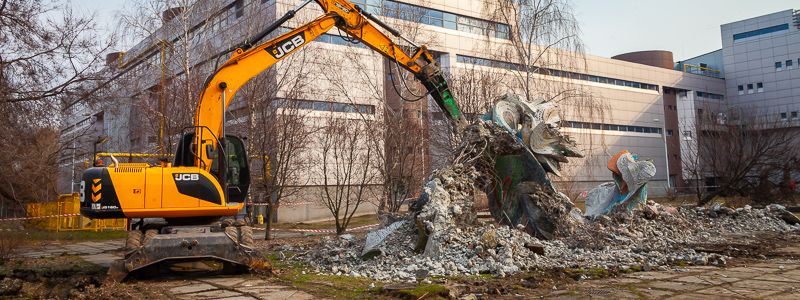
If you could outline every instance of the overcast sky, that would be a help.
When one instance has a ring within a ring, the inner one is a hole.
[[[574,0],[572,5],[582,29],[582,36],[587,48],[587,53],[600,56],[609,57],[622,53],[645,50],[668,50],[673,52],[675,60],[682,60],[721,48],[720,25],[731,22],[788,9],[800,9],[800,0],[689,0]],[[115,13],[124,7],[126,0],[71,0],[77,12],[86,14],[97,13],[98,23],[103,27],[113,29],[118,24],[115,20]]]

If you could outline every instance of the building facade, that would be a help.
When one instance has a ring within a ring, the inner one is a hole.
[[[197,97],[167,87],[171,85],[199,85],[217,64],[215,55],[255,34],[301,1],[251,0],[203,1],[189,7],[165,10],[162,16],[163,24],[127,51],[110,55],[106,72],[109,79],[107,84],[92,87],[102,102],[79,101],[65,108],[62,137],[78,136],[75,149],[62,152],[60,192],[69,193],[79,181],[80,171],[90,163],[92,151],[149,153],[164,152],[177,141],[181,127],[191,122],[193,103],[175,100]],[[563,189],[580,192],[612,179],[605,162],[617,151],[628,150],[654,162],[658,171],[651,185],[651,194],[664,194],[669,186],[681,186],[681,143],[691,142],[681,130],[681,119],[696,112],[701,102],[720,103],[730,101],[731,82],[723,77],[742,72],[739,65],[715,62],[703,59],[687,60],[682,63],[698,67],[676,68],[670,52],[648,51],[608,58],[586,55],[579,67],[551,68],[533,75],[544,84],[566,83],[602,104],[603,113],[589,116],[578,104],[562,103],[563,131],[573,136],[587,156],[566,165],[563,177],[555,179]],[[434,103],[423,101],[408,103],[400,99],[403,84],[392,63],[334,29],[311,43],[294,57],[305,62],[303,79],[308,82],[301,96],[287,87],[277,88],[277,95],[299,104],[310,125],[322,124],[331,117],[344,119],[367,118],[381,120],[390,112],[403,112],[428,132],[419,141],[428,145],[418,150],[422,174],[446,164],[447,150],[439,134],[447,123]],[[495,94],[485,94],[481,108],[491,104],[491,96],[518,89],[512,82],[519,69],[512,61],[491,55],[487,47],[509,47],[511,25],[495,21],[488,14],[487,1],[453,1],[435,0],[383,1],[359,0],[354,2],[399,30],[416,43],[426,45],[435,53],[442,67],[456,85],[473,72],[492,73]],[[309,159],[306,164],[296,165],[305,172],[304,181],[296,183],[302,190],[285,201],[278,214],[278,221],[300,221],[326,218],[329,214],[317,201],[320,177],[319,163]],[[248,127],[254,117],[249,100],[236,98],[230,109],[229,126]],[[312,3],[271,37],[305,23],[322,13]],[[292,72],[297,62],[286,61],[272,67],[271,75]],[[786,37],[786,55],[769,57],[785,66],[789,56],[798,50]],[[789,119],[796,110],[780,100],[773,100],[775,109],[785,111]],[[796,57],[791,70],[776,72],[789,77],[798,71]],[[320,156],[320,147],[310,147],[307,156]],[[762,82],[771,87],[771,80],[752,78],[741,81]],[[359,213],[375,212],[375,205],[365,205]],[[782,91],[796,92],[798,87],[775,90],[775,98]],[[377,191],[381,182],[369,182]],[[797,37],[797,29],[793,27],[788,31]],[[728,56],[723,48],[719,55]],[[383,197],[378,191],[373,197]]]
[[[721,25],[722,50],[728,99],[730,105],[748,110],[756,110],[765,115],[773,115],[785,121],[800,125],[800,66],[800,12],[791,10],[784,11]]]
[[[800,67],[800,11],[791,9],[721,25],[721,49],[678,62],[675,70],[724,79],[724,101],[715,101],[714,97],[698,97],[710,95],[689,94],[686,101],[678,105],[681,151],[682,156],[686,159],[699,156],[691,150],[696,148],[697,139],[702,129],[697,127],[697,120],[702,119],[720,124],[742,118],[756,118],[770,127],[796,131],[800,124]],[[714,187],[716,178],[693,178],[699,184]]]

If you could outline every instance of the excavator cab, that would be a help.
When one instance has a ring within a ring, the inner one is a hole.
[[[223,154],[226,158],[224,162],[226,166],[225,181],[227,189],[227,202],[240,203],[245,201],[248,193],[251,181],[248,158],[243,139],[237,136],[231,135],[226,135],[222,149]],[[177,148],[173,166],[194,166],[196,156],[193,150],[193,144],[195,140],[195,132],[189,132],[184,134]],[[219,151],[209,151],[208,154],[212,160],[210,172],[221,184],[222,182],[219,167]]]

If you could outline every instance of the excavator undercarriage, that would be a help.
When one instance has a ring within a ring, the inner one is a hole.
[[[121,281],[130,275],[137,274],[146,275],[156,272],[162,262],[172,263],[188,261],[211,260],[223,263],[224,267],[223,272],[241,272],[249,270],[252,263],[256,262],[259,258],[254,250],[253,229],[240,220],[233,222],[229,219],[222,222],[217,222],[207,225],[161,226],[147,226],[146,229],[138,228],[129,231],[126,241],[124,258],[113,263],[108,272],[109,279],[116,281]]]

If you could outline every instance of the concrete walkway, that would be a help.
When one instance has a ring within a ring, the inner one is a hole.
[[[296,299],[300,300],[311,299],[317,299],[313,296],[305,292],[288,287],[275,284],[263,279],[245,275],[241,276],[218,276],[211,278],[162,282],[156,284],[166,289],[175,297],[179,299],[280,299]]]
[[[113,253],[124,246],[124,240],[118,238],[117,240],[99,241],[90,241],[71,244],[48,244],[41,247],[35,248],[25,252],[22,256],[33,258],[46,258],[64,255],[76,255],[87,261],[104,267],[108,267],[115,260],[120,258],[121,253]]]
[[[238,276],[218,276],[188,280],[163,280],[151,282],[152,284],[170,293],[172,297],[183,299],[316,299],[311,294],[285,286],[277,285],[266,280],[248,275],[240,275]],[[81,242],[73,244],[49,244],[29,249],[22,256],[33,258],[47,258],[64,255],[76,255],[89,262],[101,266],[108,267],[115,260],[120,259],[123,254],[121,250],[124,245],[124,240],[111,240],[97,242],[93,241]]]
[[[760,261],[749,265],[728,268],[708,267],[690,267],[676,271],[660,272],[645,272],[633,273],[617,278],[587,281],[564,287],[544,297],[552,299],[620,298],[627,299],[648,298],[673,299],[800,299],[800,260],[794,258],[800,258],[800,247],[792,247],[779,250],[793,259],[776,259]]]

